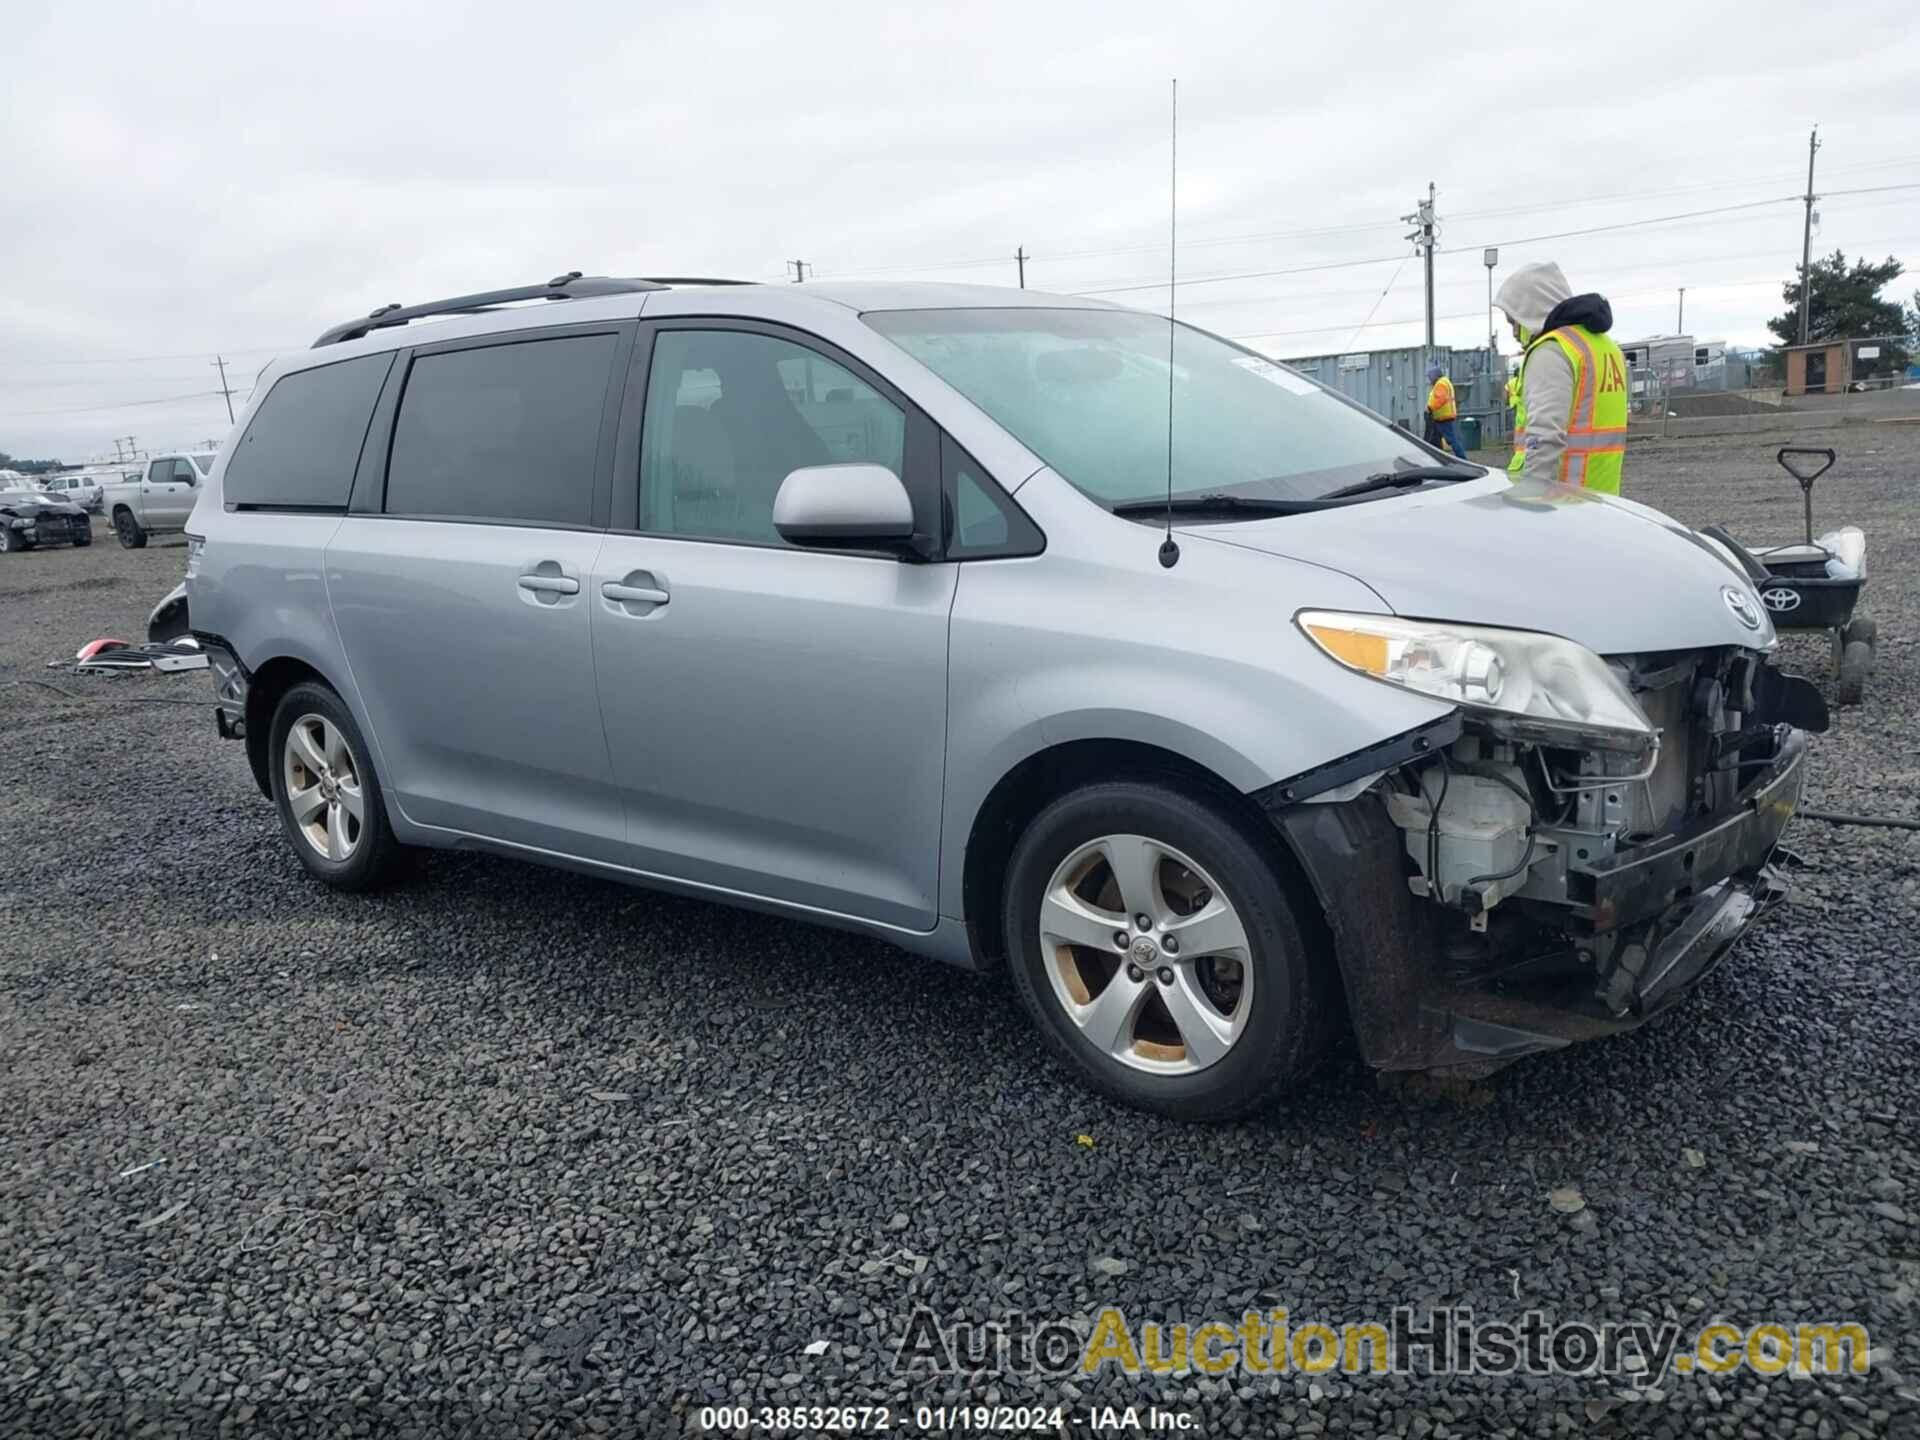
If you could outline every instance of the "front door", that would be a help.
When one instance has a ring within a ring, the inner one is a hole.
[[[504,337],[424,348],[413,356],[392,430],[383,491],[369,513],[348,514],[326,549],[326,575],[338,631],[395,800],[409,820],[539,850],[617,862],[624,842],[624,816],[611,779],[593,674],[590,584],[605,532],[596,516],[609,383],[625,338],[616,330],[546,338]]]
[[[937,523],[937,432],[852,360],[795,334],[695,322],[642,328],[634,365],[647,366],[637,468],[615,476],[612,532],[592,576],[593,649],[614,779],[625,794],[630,865],[704,886],[925,931],[935,924],[946,705],[947,636],[956,567],[787,547],[772,527],[773,494],[791,469],[839,461],[874,461],[900,474]]]
[[[189,460],[179,457],[151,461],[142,489],[143,525],[149,529],[165,530],[183,528],[195,502],[198,473]]]

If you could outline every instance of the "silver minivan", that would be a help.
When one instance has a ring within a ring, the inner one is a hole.
[[[1732,546],[1639,506],[1453,461],[1282,365],[1166,317],[1029,291],[923,284],[769,286],[566,276],[544,284],[373,312],[268,367],[191,514],[188,589],[193,630],[214,660],[222,734],[244,738],[254,775],[311,875],[349,891],[390,879],[405,847],[471,847],[857,930],[967,968],[1006,970],[1046,1040],[1102,1092],[1182,1118],[1230,1117],[1269,1101],[1344,1036],[1376,1068],[1470,1072],[1637,1024],[1691,988],[1779,892],[1768,859],[1800,796],[1807,733],[1827,723],[1818,690],[1773,668],[1774,630]]]

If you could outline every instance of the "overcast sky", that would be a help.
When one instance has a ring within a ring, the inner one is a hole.
[[[555,273],[717,273],[781,283],[786,259],[809,260],[819,277],[915,275],[1014,284],[1016,246],[1029,251],[1028,285],[1165,308],[1169,77],[1180,77],[1180,313],[1281,357],[1419,343],[1422,277],[1399,220],[1433,180],[1442,224],[1437,299],[1441,343],[1485,343],[1484,244],[1499,243],[1501,266],[1554,257],[1575,285],[1611,296],[1620,339],[1673,330],[1679,285],[1692,334],[1758,344],[1800,250],[1797,202],[1525,244],[1529,238],[1792,196],[1804,188],[1807,128],[1821,122],[1817,247],[1920,261],[1920,35],[1912,0],[1587,6],[1427,5],[1134,4],[644,5],[110,4],[14,2],[0,140],[0,449],[21,456],[111,454],[115,435],[156,448],[221,437],[228,426],[211,360],[223,353],[242,392],[269,356],[371,307],[541,280]]]

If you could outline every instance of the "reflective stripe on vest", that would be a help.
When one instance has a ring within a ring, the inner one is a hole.
[[[1432,385],[1428,399],[1428,409],[1436,421],[1443,422],[1457,418],[1457,410],[1454,392],[1449,378],[1443,374]]]
[[[1576,325],[1559,328],[1537,338],[1528,349],[1522,372],[1534,349],[1552,339],[1568,358],[1574,377],[1574,395],[1563,448],[1555,478],[1558,482],[1612,494],[1619,493],[1630,404],[1624,357],[1613,340]],[[1517,474],[1524,467],[1525,403],[1516,408],[1515,453],[1508,467]]]

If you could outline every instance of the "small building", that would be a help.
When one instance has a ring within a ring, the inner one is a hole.
[[[1891,383],[1901,374],[1897,361],[1904,356],[1903,336],[1884,336],[1830,339],[1782,347],[1785,365],[1785,395],[1840,394],[1852,388]]]

